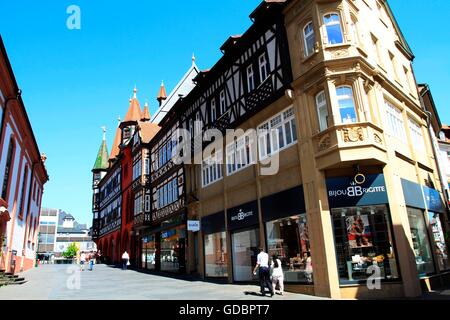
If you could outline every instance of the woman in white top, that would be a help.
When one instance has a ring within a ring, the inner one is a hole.
[[[281,295],[283,295],[284,289],[284,276],[282,268],[281,260],[275,255],[273,255],[272,260],[271,266],[272,270],[272,283],[274,291],[275,291],[276,285],[278,281],[279,287],[279,291]]]

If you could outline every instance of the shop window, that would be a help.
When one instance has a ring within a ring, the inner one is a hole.
[[[450,260],[448,254],[448,249],[445,240],[444,233],[439,213],[429,212],[429,220],[432,232],[432,236],[436,254],[438,261],[437,260],[440,271],[450,270]]]
[[[325,92],[323,91],[316,96],[316,105],[319,123],[320,132],[321,131],[325,131],[328,127],[328,111]]]
[[[313,283],[313,273],[312,262],[310,252],[310,243],[307,223],[306,220],[306,214],[299,215],[267,222],[266,225],[268,249],[268,253],[271,258],[275,255],[281,260],[285,282]]]
[[[424,213],[422,210],[411,208],[407,208],[408,216],[413,244],[414,254],[415,252],[417,270],[420,276],[425,276],[434,273],[435,271],[430,242],[427,232],[427,227],[425,222]]]
[[[312,22],[310,22],[304,27],[303,31],[304,43],[305,53],[305,57],[307,57],[314,53],[314,48],[316,40],[314,30],[314,26]]]
[[[156,258],[156,244],[154,235],[150,235],[152,236],[147,236],[142,238],[142,249],[141,264],[142,268],[150,270],[155,270]]]
[[[259,252],[259,229],[250,229],[252,230],[241,231],[232,233],[233,276],[235,281],[250,281],[258,279],[252,272],[255,265],[256,265],[257,255]]]
[[[398,274],[396,258],[391,231],[391,226],[387,206],[383,205],[378,206],[356,207],[333,209],[331,211],[333,221],[338,269],[341,284],[345,284],[359,282],[365,282],[370,277],[376,276],[381,280],[398,279]]]
[[[334,45],[335,44],[342,44],[343,42],[343,34],[342,32],[340,19],[339,15],[335,13],[331,13],[331,14],[324,15],[323,19],[325,26],[327,36],[328,40],[328,44]]]
[[[336,88],[337,103],[338,101],[340,118],[342,124],[355,123],[357,122],[357,118],[352,88],[349,86],[340,86]]]
[[[205,236],[204,240],[205,252],[205,277],[228,277],[228,258],[226,240],[226,232],[220,232],[218,233],[210,234]]]
[[[160,236],[161,250],[161,271],[179,272],[181,268],[185,267],[185,239],[186,241],[185,232],[186,226],[184,225],[179,227],[162,232]]]

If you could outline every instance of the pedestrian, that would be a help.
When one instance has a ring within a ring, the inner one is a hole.
[[[277,255],[273,255],[272,260],[271,266],[272,270],[272,286],[274,291],[276,292],[276,287],[278,283],[279,289],[279,294],[283,296],[284,290],[284,276],[282,268],[281,260],[279,259]]]
[[[89,271],[93,271],[94,263],[94,256],[92,252],[91,252],[89,256]]]
[[[126,252],[128,251],[125,251],[122,256],[122,266],[123,264],[122,268],[123,270],[127,270],[127,266],[130,264],[129,261],[130,258],[128,253]]]
[[[269,255],[265,252],[263,248],[262,247],[258,250],[261,252],[257,255],[257,263],[253,271],[253,274],[256,275],[256,272],[259,268],[259,271],[260,291],[262,295],[265,295],[265,286],[269,289],[271,297],[274,295],[272,284],[270,277],[269,260]]]
[[[82,251],[80,257],[80,270],[83,271],[84,271],[84,265],[86,261],[86,255],[84,251]]]

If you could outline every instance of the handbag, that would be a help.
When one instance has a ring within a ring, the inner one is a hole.
[[[130,261],[128,260],[127,262],[127,266],[131,265]]]

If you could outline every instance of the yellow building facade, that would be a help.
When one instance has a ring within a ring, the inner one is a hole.
[[[421,106],[412,66],[413,56],[386,2],[377,0],[299,0],[288,2],[283,11],[292,68],[293,80],[285,95],[239,125],[241,130],[268,128],[278,133],[272,136],[256,136],[257,141],[240,137],[232,148],[223,141],[223,152],[216,154],[224,163],[213,182],[205,178],[205,164],[186,167],[188,219],[201,221],[201,231],[188,234],[188,252],[188,272],[197,272],[205,278],[220,278],[230,282],[245,282],[257,280],[248,272],[254,265],[257,248],[262,246],[272,255],[276,254],[284,262],[286,290],[334,298],[366,298],[415,297],[449,281],[450,264],[445,236],[448,229],[448,218],[427,126],[427,117]],[[247,147],[257,143],[257,162],[243,148],[240,168],[230,166],[227,157],[238,152],[240,140]],[[265,175],[260,172],[266,162],[279,163],[277,174]]]

